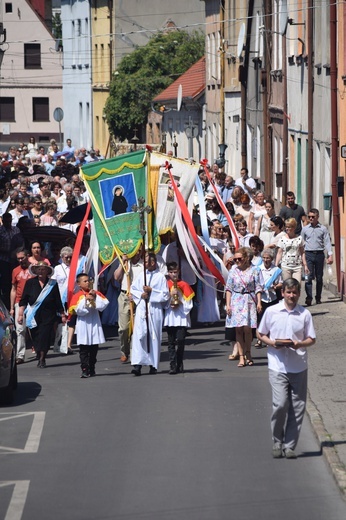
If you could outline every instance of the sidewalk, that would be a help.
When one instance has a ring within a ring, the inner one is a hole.
[[[321,447],[323,453],[327,459],[336,480],[342,492],[346,497],[346,305],[332,293],[324,288],[322,294],[322,305],[312,305],[309,309],[313,317],[317,338],[316,344],[309,349],[309,372],[308,381],[309,397],[307,407],[307,412]],[[302,289],[302,295],[300,303],[304,304],[305,298],[304,283]]]

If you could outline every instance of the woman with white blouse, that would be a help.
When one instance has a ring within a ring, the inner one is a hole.
[[[309,271],[306,260],[303,240],[301,236],[294,233],[297,226],[297,222],[294,218],[290,218],[285,221],[286,231],[286,235],[282,237],[278,243],[278,248],[276,260],[276,266],[281,265],[283,281],[289,278],[293,278],[301,282],[302,266],[306,275]]]

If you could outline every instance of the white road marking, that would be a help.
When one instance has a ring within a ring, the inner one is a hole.
[[[0,421],[12,420],[22,418],[26,416],[33,416],[33,420],[32,425],[24,449],[10,447],[10,446],[0,446],[0,454],[21,453],[19,454],[28,453],[38,453],[39,445],[42,434],[45,417],[46,412],[35,412],[13,413],[8,412],[0,415]],[[1,415],[6,415],[6,417],[1,417]]]
[[[21,481],[0,481],[0,488],[8,486],[15,486],[14,487],[10,503],[7,510],[4,520],[21,520],[27,496],[30,482],[31,481],[25,480]]]

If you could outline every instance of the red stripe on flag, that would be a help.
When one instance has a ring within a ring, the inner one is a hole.
[[[84,232],[91,208],[91,204],[89,200],[84,217],[79,229],[75,245],[73,249],[73,252],[70,267],[70,271],[68,281],[68,288],[67,297],[68,307],[70,306],[70,302],[73,295],[75,284],[78,261],[81,248],[82,242],[84,236]]]
[[[197,235],[189,212],[183,197],[178,189],[173,176],[171,172],[171,166],[167,161],[165,165],[168,171],[176,199],[182,212],[184,220],[187,225],[192,237],[193,238],[202,258],[206,265],[212,275],[216,278],[223,284],[225,284],[223,277],[219,271],[210,259],[200,243],[199,239]]]
[[[207,162],[206,158],[199,163],[204,167],[205,172],[210,184],[212,187],[215,194],[217,200],[226,218],[230,228],[232,236],[232,240],[236,250],[239,248],[239,241],[236,229],[233,221],[218,191],[213,182],[207,167],[206,168]]]

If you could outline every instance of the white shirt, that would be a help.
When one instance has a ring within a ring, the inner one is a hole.
[[[235,181],[235,185],[238,186],[242,187],[244,189],[245,193],[249,194],[251,190],[256,188],[256,182],[252,177],[248,177],[246,180],[246,187],[245,184],[243,182],[243,178],[241,177]]]
[[[293,311],[287,310],[283,300],[276,305],[270,307],[266,310],[258,328],[259,333],[266,335],[272,339],[290,339],[298,341],[303,341],[309,337],[315,339],[316,337],[311,314],[307,309],[302,306],[297,304]],[[307,370],[307,352],[305,347],[296,350],[292,348],[284,347],[278,349],[268,345],[268,368],[280,373],[298,373]]]

